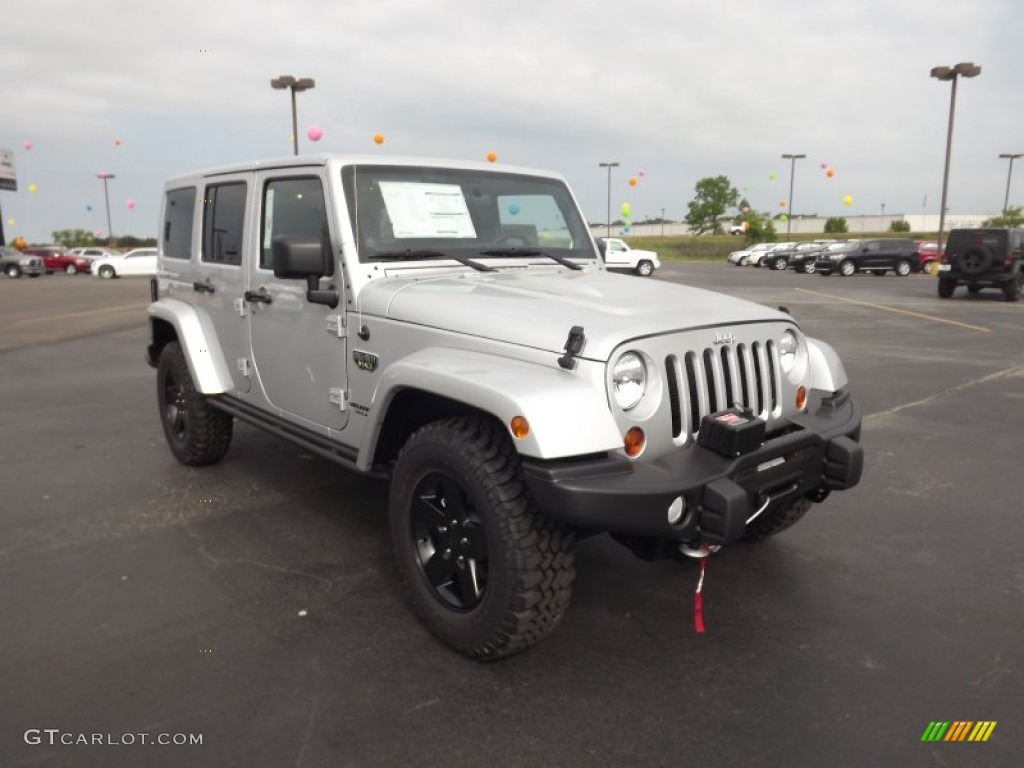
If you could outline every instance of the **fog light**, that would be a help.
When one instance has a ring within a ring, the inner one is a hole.
[[[645,435],[642,429],[638,427],[631,427],[624,436],[624,448],[627,456],[633,458],[638,456],[643,450],[645,446]]]
[[[527,420],[521,416],[515,416],[510,423],[510,429],[514,437],[518,439],[524,439],[529,433],[530,428]]]
[[[667,515],[667,519],[669,523],[674,525],[680,521],[686,509],[686,500],[681,496],[674,499],[668,508]]]
[[[802,385],[797,389],[795,401],[796,408],[801,411],[805,408],[807,400],[807,391]]]

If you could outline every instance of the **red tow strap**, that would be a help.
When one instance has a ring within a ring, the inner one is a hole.
[[[705,629],[703,617],[702,588],[703,586],[706,564],[709,557],[705,557],[700,560],[700,574],[694,597],[694,623],[696,633],[703,633]]]

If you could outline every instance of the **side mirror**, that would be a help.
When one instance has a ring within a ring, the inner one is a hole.
[[[332,286],[326,290],[319,289],[319,280],[330,271],[330,249],[325,248],[320,238],[306,235],[279,235],[272,239],[272,249],[275,277],[283,279],[307,279],[307,300],[311,303],[323,304],[333,309],[338,305],[340,298],[338,291]]]

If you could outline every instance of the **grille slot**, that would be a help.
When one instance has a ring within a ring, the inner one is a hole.
[[[665,362],[671,419],[671,436],[688,440],[695,435],[704,416],[732,406],[747,408],[762,419],[767,419],[779,406],[780,391],[779,370],[775,345],[771,342],[755,342],[748,344],[743,343],[718,349],[709,347],[700,352],[686,352],[681,359],[675,355],[666,356]]]

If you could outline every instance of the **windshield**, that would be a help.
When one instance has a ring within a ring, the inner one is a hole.
[[[1006,230],[990,229],[988,230],[955,230],[951,232],[947,244],[947,251],[951,253],[958,253],[974,246],[984,246],[997,253],[1005,252],[1007,234]]]
[[[532,256],[539,249],[555,258],[593,259],[597,258],[587,229],[565,184],[559,180],[519,174],[446,168],[360,165],[343,167],[342,178],[350,217],[361,261],[441,257],[481,257],[481,251],[524,249],[521,255]]]

